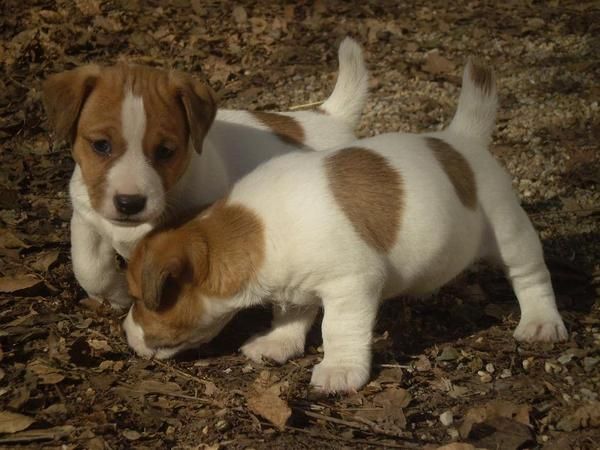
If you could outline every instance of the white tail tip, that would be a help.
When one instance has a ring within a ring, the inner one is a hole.
[[[338,77],[333,91],[329,98],[322,104],[321,108],[331,115],[340,118],[353,128],[357,125],[366,102],[368,86],[368,73],[365,65],[362,48],[353,38],[347,37],[341,43],[338,51],[339,67]]]

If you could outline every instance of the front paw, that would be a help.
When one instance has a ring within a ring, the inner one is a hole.
[[[324,360],[313,368],[311,380],[311,384],[319,390],[325,392],[356,391],[368,382],[370,374],[370,369],[369,365],[360,365],[337,364],[333,362],[328,362]]]
[[[294,357],[302,355],[304,351],[304,339],[280,333],[274,333],[272,332],[265,335],[256,335],[249,339],[241,348],[242,353],[254,362],[261,363],[263,358],[272,360],[280,364],[282,364]]]
[[[522,317],[513,335],[515,339],[520,341],[535,342],[552,342],[565,341],[568,337],[568,333],[561,317],[558,312],[552,311],[551,313],[545,314],[531,314],[522,316]]]
[[[117,312],[121,312],[126,310],[130,307],[134,300],[128,295],[110,296],[105,297],[94,295],[89,295],[89,299],[90,298],[102,304],[105,301],[109,303],[112,309],[116,310]]]

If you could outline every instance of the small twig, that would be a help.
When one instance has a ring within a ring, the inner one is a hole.
[[[357,422],[352,422],[345,420],[332,417],[317,413],[309,411],[304,410],[303,412],[306,416],[321,420],[327,421],[333,423],[347,426],[353,428],[364,430],[365,426]]]
[[[149,391],[134,389],[129,385],[122,382],[118,382],[118,385],[132,392],[144,395],[149,394],[161,395],[184,399],[197,401],[197,402],[221,408],[223,407],[223,405],[213,400],[201,397],[197,397],[183,394],[174,393],[166,391]]]
[[[206,386],[209,381],[200,378],[194,375],[182,370],[165,363],[157,359],[154,359],[153,362],[160,366],[165,368],[178,374],[182,377],[190,379]]]
[[[379,364],[378,367],[385,368],[396,368],[407,369],[411,369],[413,368],[409,365],[395,364]]]
[[[378,446],[391,448],[408,449],[412,449],[421,447],[417,444],[409,443],[398,444],[394,443],[387,443],[370,440],[356,439],[347,439],[340,436],[335,436],[328,432],[326,438],[332,440],[355,444],[363,444],[371,446]],[[303,429],[290,426],[284,427],[289,430],[302,433],[307,434],[319,439],[323,439],[323,433],[318,433],[312,430]]]
[[[581,208],[565,210],[545,211],[546,212],[532,213],[528,214],[530,218],[534,218],[547,216],[552,215],[564,215],[576,213],[591,213],[600,212],[600,207],[596,207],[592,208]]]
[[[324,103],[323,99],[322,101],[311,102],[309,103],[298,105],[292,106],[288,109],[291,111],[312,107],[320,105]]]

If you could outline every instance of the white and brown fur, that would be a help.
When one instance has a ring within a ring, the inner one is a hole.
[[[465,69],[458,109],[449,127],[440,132],[419,135],[394,133],[356,141],[352,145],[321,152],[288,154],[269,161],[236,183],[227,197],[186,224],[152,234],[136,248],[127,274],[131,291],[136,300],[124,323],[128,342],[141,356],[163,358],[210,340],[239,309],[271,301],[275,310],[272,330],[253,338],[241,348],[248,357],[259,362],[264,357],[283,362],[303,352],[305,337],[319,307],[325,308],[322,329],[324,358],[313,370],[311,384],[327,391],[357,390],[369,380],[372,332],[380,301],[403,294],[427,294],[447,283],[478,259],[484,259],[504,267],[520,304],[521,318],[513,336],[526,341],[555,341],[567,339],[567,332],[556,307],[554,295],[538,236],[513,192],[510,178],[487,150],[494,125],[497,99],[493,72],[470,62]]]
[[[124,276],[115,265],[115,251],[127,259],[133,247],[141,238],[171,215],[212,203],[224,195],[237,180],[271,157],[298,150],[319,150],[352,142],[355,138],[353,131],[366,101],[367,75],[360,46],[347,37],[339,47],[339,75],[333,93],[318,110],[287,113],[254,112],[238,110],[218,110],[212,90],[203,83],[184,73],[123,64],[110,67],[91,65],[50,76],[43,85],[44,103],[57,138],[70,140],[76,165],[70,184],[70,195],[74,211],[71,222],[72,259],[75,276],[90,297],[108,299],[114,306],[127,307],[131,303]],[[139,210],[117,207],[119,198],[133,198],[141,201]],[[98,143],[110,145],[110,152],[103,154],[93,149]]]

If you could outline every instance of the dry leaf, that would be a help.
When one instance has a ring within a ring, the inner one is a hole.
[[[454,70],[455,66],[451,61],[444,57],[440,55],[438,50],[433,50],[426,55],[426,59],[425,63],[422,67],[423,71],[436,75],[450,72]]]
[[[30,247],[19,238],[8,230],[0,230],[0,248],[11,249],[15,249],[28,248]]]
[[[510,402],[499,400],[494,400],[481,407],[475,407],[470,409],[467,413],[459,430],[461,437],[468,438],[474,424],[479,424],[498,417],[507,418],[530,427],[529,413],[530,407],[526,405],[516,405]]]
[[[177,393],[181,392],[181,387],[177,383],[171,382],[162,382],[154,380],[143,380],[139,385],[134,388],[137,390],[142,391],[145,393],[153,393],[162,394]]]
[[[594,427],[600,427],[600,402],[594,402],[590,404],[581,406],[573,413],[565,416],[556,425],[557,429],[564,431],[571,432],[581,428]]]
[[[23,430],[27,429],[35,420],[33,418],[20,414],[7,411],[0,411],[0,433],[14,433]]]
[[[477,449],[473,445],[465,443],[460,443],[456,442],[454,443],[448,444],[437,448],[436,450],[473,450]]]
[[[105,340],[93,339],[89,339],[88,342],[91,348],[95,350],[100,353],[104,353],[112,351],[112,349],[108,342]]]
[[[44,281],[32,274],[28,274],[22,275],[0,277],[0,293],[8,293],[25,295],[32,294],[44,285]]]
[[[30,266],[34,269],[43,272],[47,272],[54,263],[56,262],[60,252],[57,250],[45,252],[38,255],[36,261]]]
[[[279,397],[280,391],[280,386],[276,384],[265,390],[258,389],[247,397],[247,403],[249,408],[255,413],[263,417],[276,426],[279,430],[283,430],[287,421],[291,415],[291,409],[286,402]]]
[[[27,369],[37,375],[39,379],[40,384],[54,384],[58,383],[66,377],[57,369],[47,365],[41,360],[35,360],[28,364]]]
[[[81,12],[85,16],[93,16],[101,14],[100,4],[100,0],[75,0],[77,7]]]

